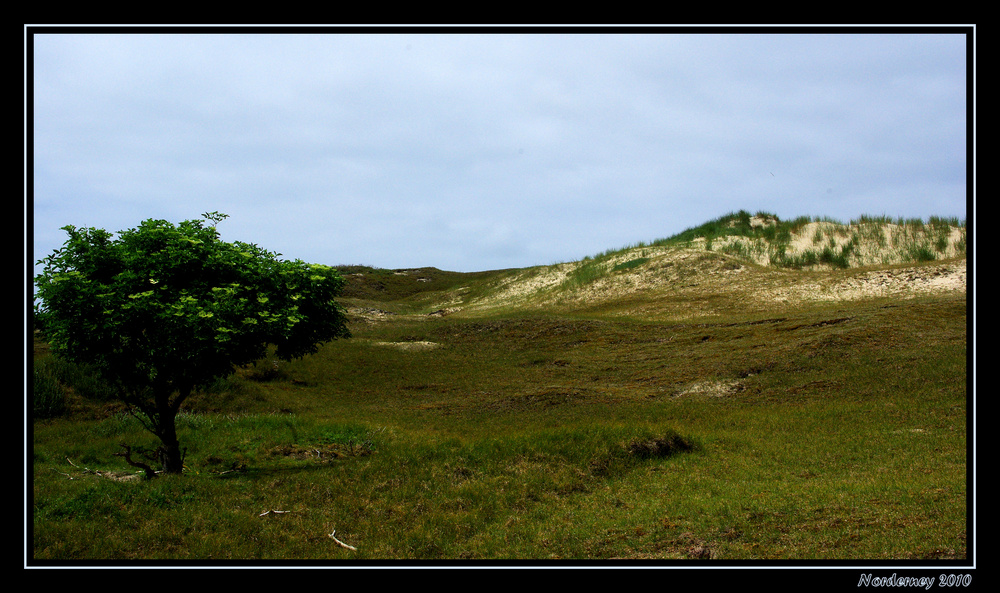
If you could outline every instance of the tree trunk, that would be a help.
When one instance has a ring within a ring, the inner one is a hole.
[[[162,473],[179,474],[183,472],[183,458],[176,432],[175,418],[181,402],[190,394],[192,388],[188,387],[181,390],[172,403],[168,393],[156,397],[158,424],[156,432],[162,442],[161,453]]]
[[[169,474],[179,474],[183,472],[183,460],[178,440],[176,436],[175,420],[175,416],[171,414],[168,419],[161,416],[161,431],[159,436],[162,442],[161,454],[162,466],[162,472]]]

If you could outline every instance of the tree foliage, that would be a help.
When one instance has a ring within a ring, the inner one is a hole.
[[[164,471],[180,471],[180,453],[174,432],[174,416],[194,388],[205,385],[265,356],[269,345],[276,346],[275,356],[288,360],[315,352],[322,342],[349,336],[344,313],[334,300],[345,284],[341,275],[329,266],[286,260],[251,243],[222,241],[214,226],[206,226],[203,220],[189,220],[176,225],[166,221],[149,219],[117,236],[97,228],[62,227],[70,236],[62,247],[40,261],[44,271],[35,277],[35,321],[55,355],[70,361],[93,365],[163,443]],[[208,212],[204,218],[216,223],[227,216]]]

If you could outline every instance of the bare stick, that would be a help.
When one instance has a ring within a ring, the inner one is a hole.
[[[351,550],[356,551],[356,548],[341,541],[335,537],[335,530],[329,534],[329,537],[335,541],[338,544],[343,547]]]
[[[271,514],[283,514],[291,512],[292,511],[272,510],[266,510],[257,516],[262,517]]]
[[[90,468],[78,466],[74,463],[67,456],[66,460],[69,464],[78,469],[79,469],[85,473],[90,474],[88,473],[100,474],[100,472],[93,470],[88,469]]]

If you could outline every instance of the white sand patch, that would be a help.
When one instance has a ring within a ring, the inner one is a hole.
[[[907,298],[944,293],[964,293],[966,289],[966,262],[963,258],[937,264],[930,264],[861,271],[820,280],[808,279],[784,283],[777,287],[762,286],[756,293],[757,300],[764,302],[845,301],[884,297]]]
[[[380,342],[372,342],[372,345],[383,347],[392,347],[404,351],[421,351],[432,350],[439,347],[439,343],[427,341],[397,342]]]
[[[743,389],[742,383],[737,380],[705,380],[695,382],[690,384],[685,388],[675,394],[676,397],[691,395],[705,395],[711,397],[723,397],[735,394]]]

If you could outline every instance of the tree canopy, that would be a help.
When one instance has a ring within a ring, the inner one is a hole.
[[[149,219],[132,229],[113,234],[97,228],[62,227],[70,236],[62,247],[40,261],[44,271],[35,277],[35,321],[57,357],[95,366],[163,441],[167,450],[176,445],[172,421],[183,400],[196,388],[234,372],[235,368],[263,358],[272,344],[277,357],[288,360],[316,352],[320,343],[350,336],[343,310],[334,300],[345,284],[341,275],[330,266],[278,259],[280,255],[246,242],[223,242],[214,226],[206,226],[202,219],[178,223]],[[180,471],[179,453],[164,465],[167,471]],[[206,212],[205,219],[217,222],[227,216]]]

